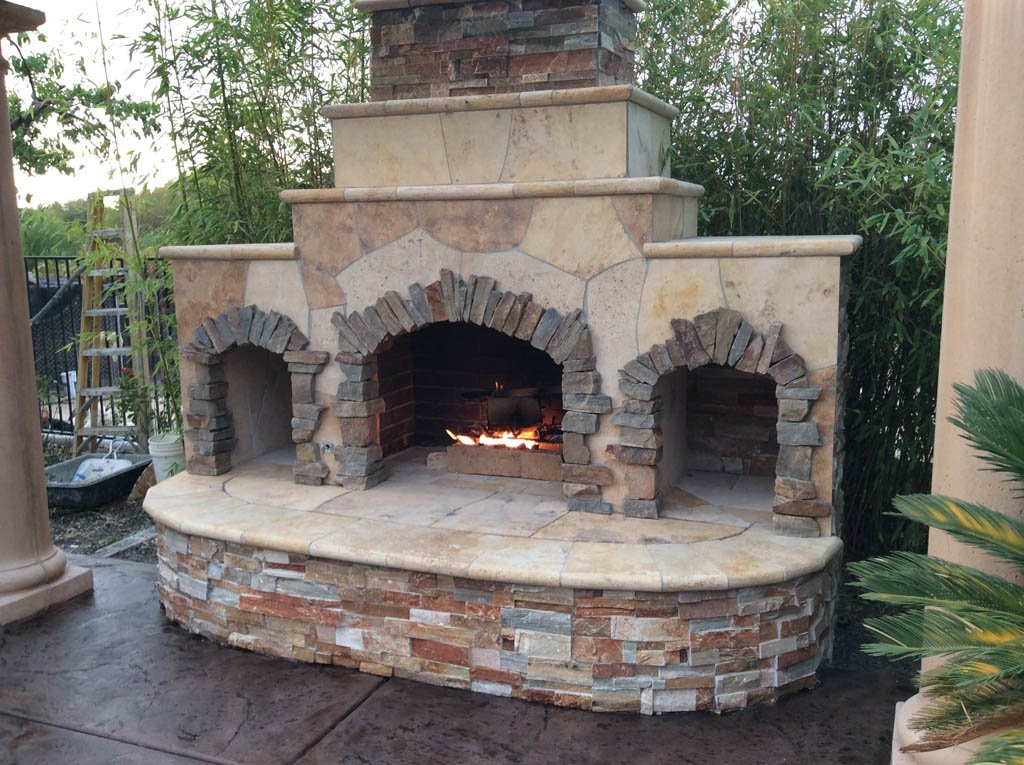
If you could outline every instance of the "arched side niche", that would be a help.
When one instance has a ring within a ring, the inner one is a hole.
[[[185,394],[187,401],[187,436],[192,446],[192,454],[187,463],[187,472],[203,475],[219,475],[230,471],[237,444],[234,415],[229,409],[228,396],[230,381],[225,371],[224,355],[233,349],[261,349],[281,357],[290,376],[291,440],[296,446],[294,470],[295,481],[300,484],[321,485],[329,472],[327,466],[321,462],[318,445],[311,442],[325,405],[315,403],[315,375],[321,371],[330,357],[326,351],[305,350],[309,342],[290,317],[251,305],[206,318],[194,331],[190,342],[181,349],[182,357],[194,363],[195,375]]]
[[[601,489],[614,481],[610,468],[592,464],[586,437],[598,431],[598,416],[612,411],[611,397],[602,394],[589,330],[580,309],[565,315],[534,302],[531,294],[498,290],[494,278],[473,275],[465,279],[444,268],[439,280],[427,285],[411,284],[406,297],[389,290],[372,306],[344,315],[336,312],[331,319],[339,331],[341,352],[336,356],[346,381],[340,385],[333,412],[340,420],[343,445],[337,454],[339,465],[336,480],[349,489],[371,489],[390,475],[381,448],[379,417],[386,405],[380,394],[377,355],[395,338],[438,322],[464,322],[501,332],[546,353],[562,370],[563,437],[562,480],[569,509],[609,514],[612,507],[602,499]]]
[[[690,373],[710,365],[762,377],[774,383],[778,414],[775,427],[778,447],[772,507],[776,529],[783,533],[812,537],[819,534],[817,518],[829,518],[833,512],[831,502],[818,499],[812,472],[813,453],[822,445],[821,434],[813,416],[813,404],[821,396],[821,388],[807,383],[805,361],[791,349],[782,334],[783,324],[774,322],[764,334],[757,332],[737,311],[722,308],[688,319],[675,319],[671,321],[672,336],[624,365],[620,372],[619,387],[625,398],[622,409],[613,416],[613,423],[619,426],[619,441],[606,447],[608,452],[625,465],[627,495],[622,509],[627,516],[657,519],[662,507],[662,494],[666,484],[663,461],[667,436],[663,429],[664,388],[658,384],[680,370]]]

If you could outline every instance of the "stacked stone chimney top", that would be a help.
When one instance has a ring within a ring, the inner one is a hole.
[[[356,0],[355,7],[371,15],[371,95],[373,101],[503,93],[632,84],[635,54],[636,13],[644,8],[643,0],[500,0],[457,2],[438,2],[434,0]]]

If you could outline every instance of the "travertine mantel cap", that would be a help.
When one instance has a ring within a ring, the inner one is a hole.
[[[354,0],[353,5],[357,10],[367,13],[388,10],[409,8],[433,5],[452,4],[453,0]],[[638,13],[646,10],[647,4],[642,0],[624,0],[624,4],[630,9]],[[463,4],[471,4],[475,2],[480,2],[484,0],[464,0]]]
[[[295,243],[287,243],[268,243],[178,246],[161,246],[158,251],[159,256],[172,260],[295,260],[299,256]]]
[[[796,235],[792,236],[735,236],[701,237],[645,244],[643,251],[644,257],[648,259],[702,258],[794,257],[850,256],[862,246],[862,237],[858,235]]]
[[[624,102],[634,103],[669,119],[673,119],[680,113],[677,108],[632,85],[612,85],[598,87],[532,91],[511,93],[421,98],[330,105],[322,108],[321,114],[328,119],[347,119],[393,115],[429,114],[554,106],[564,106]]]
[[[281,191],[279,195],[284,202],[290,204],[337,202],[462,200],[608,196],[646,194],[698,198],[706,191],[699,185],[662,177],[615,178],[569,181],[550,181],[506,183],[355,187],[322,189],[298,189]]]

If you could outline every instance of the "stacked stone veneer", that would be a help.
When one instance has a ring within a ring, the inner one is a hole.
[[[193,382],[188,385],[187,422],[192,451],[186,467],[191,474],[218,475],[230,471],[232,452],[236,446],[234,419],[227,405],[228,384],[223,367],[223,355],[235,347],[254,346],[282,356],[291,376],[292,402],[292,441],[296,444],[295,479],[297,483],[321,485],[329,470],[321,461],[319,446],[312,439],[325,406],[314,401],[315,378],[329,359],[328,352],[307,350],[308,340],[291,319],[274,311],[264,311],[252,304],[204,319],[195,330],[189,343],[181,349],[182,356],[195,364]]]
[[[830,658],[838,558],[820,572],[771,585],[719,591],[631,592],[542,587],[471,580],[327,560],[184,535],[159,528],[159,593],[169,618],[208,638],[262,653],[533,701],[597,711],[659,712],[738,709],[816,685],[817,668]]]
[[[394,3],[383,0],[361,0],[356,7],[371,12],[371,93],[374,100],[516,92],[552,88],[585,87],[633,82],[635,11],[620,0],[570,0],[554,6],[545,0],[497,0],[492,2],[439,4],[418,1]]]
[[[777,438],[779,445],[776,473],[773,524],[780,533],[798,536],[819,536],[823,531],[817,520],[832,518],[832,502],[818,500],[811,474],[814,449],[822,446],[821,433],[811,414],[813,402],[820,397],[823,389],[808,382],[804,359],[792,350],[782,335],[783,323],[775,321],[764,334],[758,333],[737,311],[721,308],[687,319],[672,319],[672,336],[624,365],[620,371],[619,388],[626,400],[611,421],[620,427],[618,442],[607,446],[607,451],[626,466],[627,497],[622,506],[627,517],[657,518],[661,507],[664,482],[659,474],[663,438],[660,395],[656,386],[662,377],[680,369],[693,370],[713,363],[751,374],[766,375],[775,381],[778,404]]]
[[[603,394],[588,327],[580,309],[564,314],[535,302],[531,293],[500,291],[494,278],[471,276],[466,281],[446,268],[441,270],[440,279],[425,286],[417,283],[410,286],[407,299],[391,289],[374,305],[345,315],[336,311],[331,320],[339,332],[340,353],[336,357],[346,381],[340,384],[332,412],[341,419],[342,447],[339,451],[338,482],[347,488],[368,489],[389,476],[380,441],[379,417],[385,410],[385,400],[381,397],[376,357],[393,339],[436,322],[465,322],[504,333],[548,354],[562,368],[563,444],[563,483],[569,509],[609,514],[612,506],[601,498],[601,487],[613,482],[613,475],[607,466],[592,465],[584,437],[597,431],[599,415],[612,411],[611,397]]]
[[[776,433],[778,410],[774,381],[770,377],[740,372],[728,366],[708,365],[691,372],[687,371],[668,378],[666,384],[677,377],[678,391],[684,395],[685,439],[683,446],[685,469],[749,476],[775,477],[778,452]]]

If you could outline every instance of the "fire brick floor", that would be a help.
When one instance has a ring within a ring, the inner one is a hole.
[[[0,764],[57,765],[228,763],[365,763],[385,765],[400,763],[459,765],[466,763],[665,763],[751,765],[758,763],[888,763],[894,704],[912,693],[891,674],[824,671],[820,688],[793,696],[777,704],[724,715],[688,713],[649,718],[623,714],[598,714],[554,708],[362,674],[342,668],[307,665],[222,647],[182,631],[165,620],[154,593],[155,566],[80,557],[73,562],[94,568],[95,592],[46,615],[0,631]]]

